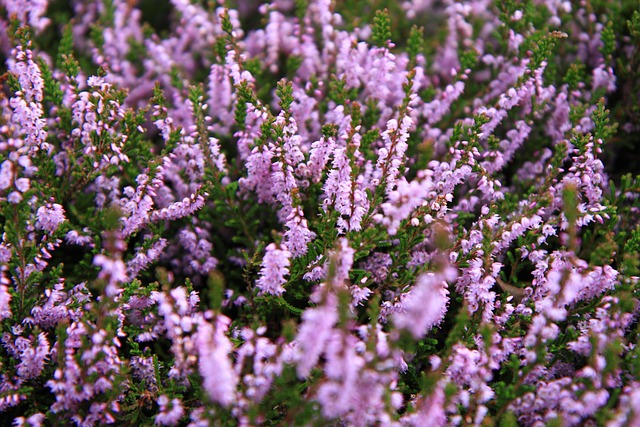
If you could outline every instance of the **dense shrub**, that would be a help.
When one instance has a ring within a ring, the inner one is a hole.
[[[636,1],[481,0],[449,1],[278,0],[261,6],[252,1],[7,0],[0,3],[0,53],[6,66],[0,96],[0,425],[19,425],[434,425],[640,425],[639,292],[639,159],[634,149],[640,133],[640,3]]]

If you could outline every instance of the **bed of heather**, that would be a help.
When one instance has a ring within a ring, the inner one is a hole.
[[[640,13],[640,0],[342,0],[278,0],[263,4],[250,0],[1,0],[0,5],[0,367],[0,426],[254,426],[258,425],[361,426],[640,426],[640,176]]]

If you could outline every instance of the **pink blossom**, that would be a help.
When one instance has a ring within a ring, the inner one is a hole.
[[[22,337],[18,337],[15,342],[15,347],[19,354],[20,363],[17,368],[17,372],[20,377],[24,379],[30,379],[38,377],[42,371],[44,365],[50,354],[50,345],[45,334],[41,332],[37,338],[37,343],[35,339],[26,339]]]
[[[380,205],[385,215],[377,215],[376,219],[386,226],[390,235],[395,235],[402,221],[410,217],[416,208],[422,205],[433,186],[433,184],[429,178],[422,180],[417,179],[407,183],[403,176],[397,182],[397,187],[393,190],[387,193],[388,201]]]
[[[322,174],[326,167],[330,158],[330,154],[335,150],[335,138],[322,136],[322,138],[311,145],[309,160],[307,164],[307,172],[310,176],[313,182],[319,182],[322,177]]]
[[[408,147],[407,142],[409,135],[409,130],[413,124],[411,117],[403,116],[399,129],[397,120],[392,119],[387,122],[387,129],[383,132],[381,136],[384,142],[384,146],[378,150],[378,159],[376,165],[376,169],[380,178],[386,185],[385,189],[388,193],[395,187],[398,174],[400,173],[400,168],[404,162],[404,156]]]
[[[24,417],[18,417],[14,419],[13,424],[16,427],[41,427],[43,422],[45,419],[45,414],[41,413],[37,413],[32,415],[25,419]]]
[[[198,194],[193,194],[189,197],[185,197],[182,201],[176,202],[167,207],[151,212],[151,219],[154,221],[160,221],[167,220],[172,221],[192,214],[203,207],[205,200],[203,196]]]
[[[7,286],[4,284],[0,284],[0,320],[11,316],[11,311],[10,307],[11,295],[8,290]]]
[[[102,269],[98,275],[98,279],[107,281],[105,291],[108,296],[112,297],[118,294],[122,291],[121,284],[127,282],[128,278],[126,271],[126,267],[123,261],[118,258],[110,258],[103,254],[99,254],[94,257],[93,263]]]
[[[42,31],[47,27],[51,20],[45,16],[49,1],[47,0],[16,0],[7,2],[4,6],[7,8],[8,16],[14,15],[20,21],[22,25],[28,25],[38,32]]]
[[[297,207],[293,208],[287,219],[285,226],[288,229],[285,231],[284,238],[287,248],[291,248],[291,253],[294,257],[298,257],[307,253],[308,244],[315,238],[316,234],[308,229],[308,225],[307,221],[304,217],[304,213],[298,205]]]
[[[0,167],[0,190],[5,190],[11,187],[13,183],[14,168],[13,163],[9,160],[5,160]]]
[[[165,394],[158,396],[157,402],[160,408],[160,412],[155,417],[154,423],[157,425],[172,426],[177,424],[184,415],[184,411],[180,399],[175,398],[170,400]]]
[[[37,221],[36,225],[48,233],[54,233],[58,228],[66,219],[64,215],[65,212],[63,208],[60,204],[54,203],[38,208],[37,215]]]
[[[404,300],[403,310],[393,316],[394,323],[398,328],[409,330],[416,339],[421,338],[436,325],[441,322],[444,317],[449,299],[447,285],[442,276],[434,273],[425,273],[418,277],[415,287],[410,291]]]
[[[332,204],[341,215],[338,219],[338,230],[343,231],[347,230],[358,231],[361,229],[361,221],[369,206],[369,201],[364,190],[362,185],[354,181],[352,166],[348,157],[346,148],[337,148],[333,154],[333,160],[332,164],[333,168],[329,173],[323,188],[325,196],[323,202],[323,206],[326,212]],[[360,155],[357,149],[354,157]]]
[[[126,263],[127,274],[130,280],[133,280],[139,273],[141,271],[147,268],[161,256],[168,243],[166,239],[162,238],[153,243],[151,247],[146,250],[139,248],[135,256]]]
[[[284,294],[285,290],[282,285],[286,283],[286,277],[289,273],[288,268],[290,264],[289,260],[292,256],[292,253],[288,251],[287,246],[283,245],[277,246],[272,242],[266,249],[266,253],[263,261],[259,279],[256,284],[260,291],[260,293],[264,293],[276,295]]]
[[[304,378],[308,377],[311,371],[317,364],[327,342],[331,336],[333,328],[338,319],[335,297],[330,296],[325,304],[315,308],[306,309],[302,315],[302,323],[296,337],[296,342],[300,349],[300,353],[297,363],[297,372],[299,377]]]
[[[203,387],[210,399],[214,402],[224,406],[230,406],[235,398],[235,390],[239,379],[233,369],[229,356],[232,349],[231,343],[225,335],[231,319],[221,315],[216,315],[212,322],[204,321],[199,322],[195,340],[199,357],[198,366],[203,383]]]

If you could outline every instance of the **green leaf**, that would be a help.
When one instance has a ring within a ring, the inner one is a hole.
[[[388,10],[384,9],[381,11],[376,11],[376,14],[373,20],[373,24],[371,40],[374,45],[381,47],[386,47],[390,41],[391,37],[391,23]]]

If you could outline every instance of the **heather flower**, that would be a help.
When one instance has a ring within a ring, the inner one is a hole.
[[[449,111],[453,103],[457,101],[464,91],[465,85],[464,81],[459,81],[452,84],[447,85],[445,89],[441,92],[438,95],[433,101],[424,104],[420,110],[420,113],[426,118],[428,125],[433,125],[439,122]]]
[[[605,67],[603,64],[593,69],[593,89],[595,90],[603,88],[608,92],[614,92],[616,88],[616,78],[611,67]]]
[[[82,235],[76,230],[71,230],[65,235],[65,239],[68,243],[82,246],[87,245],[91,245],[93,240],[90,235]],[[88,232],[88,229],[85,229],[84,232]]]
[[[226,164],[226,158],[220,147],[219,142],[217,138],[210,137],[207,144],[208,152],[217,170],[225,174],[227,173]]]
[[[397,177],[400,172],[400,168],[404,161],[404,156],[408,147],[407,142],[409,135],[409,130],[413,123],[411,117],[407,116],[402,118],[400,126],[395,118],[387,122],[387,128],[381,135],[384,143],[383,147],[379,149],[376,167],[382,182],[386,184],[385,188],[387,192],[394,188],[396,184]]]
[[[403,300],[403,310],[393,316],[394,324],[399,328],[409,330],[415,338],[420,338],[443,319],[446,312],[446,308],[449,300],[447,285],[440,274],[432,273],[426,273],[418,277],[416,285]]]
[[[0,167],[0,190],[6,190],[12,186],[13,182],[14,167],[12,162],[9,160],[5,160]]]
[[[143,381],[148,389],[152,391],[157,391],[157,374],[154,365],[152,357],[142,357],[136,356],[131,358],[131,366],[133,370],[133,375],[139,380]]]
[[[330,154],[334,151],[336,142],[334,138],[323,136],[321,139],[312,143],[309,156],[309,160],[307,164],[306,170],[313,182],[319,182],[326,167],[330,159]]]
[[[337,247],[331,254],[329,264],[325,268],[332,273],[326,276],[326,281],[317,288],[311,298],[318,306],[304,311],[302,315],[302,322],[295,340],[300,350],[296,358],[298,376],[302,378],[307,377],[312,369],[317,363],[324,350],[324,347],[334,332],[334,327],[338,320],[338,302],[336,293],[345,291],[349,272],[352,266],[355,250],[351,248],[346,238],[340,238]]]
[[[297,257],[306,254],[308,245],[314,238],[316,234],[308,229],[308,222],[304,217],[304,213],[301,208],[298,206],[293,208],[287,219],[285,226],[287,229],[284,234],[284,240],[288,248],[291,248],[291,252],[294,257]]]
[[[325,197],[323,201],[323,208],[327,211],[332,204],[341,215],[337,225],[339,230],[359,231],[361,228],[361,221],[369,206],[369,202],[362,185],[353,182],[352,172],[352,167],[348,157],[346,148],[337,148],[333,154],[333,160],[332,164],[333,168],[330,172],[324,186],[324,191]],[[354,156],[358,155],[357,150]]]
[[[45,414],[41,413],[37,413],[32,415],[25,419],[24,417],[18,417],[14,419],[13,424],[16,427],[40,427],[45,419]]]
[[[26,192],[30,187],[30,180],[27,178],[19,178],[15,181],[15,185],[18,190],[22,193]]]
[[[15,93],[15,96],[10,99],[10,105],[13,110],[12,120],[25,138],[26,145],[32,152],[44,148],[49,149],[45,141],[47,134],[45,130],[46,120],[42,118],[43,114],[42,106],[44,82],[39,68],[33,59],[33,52],[29,49],[24,49],[19,45],[13,52],[16,60],[9,63],[11,72],[16,75],[20,84],[21,91]]]
[[[238,379],[229,359],[229,354],[232,349],[231,343],[225,334],[231,319],[217,314],[212,323],[205,321],[199,322],[195,340],[199,357],[198,368],[203,381],[203,387],[211,400],[223,406],[231,405],[235,397],[235,391]]]
[[[371,289],[365,287],[361,287],[357,285],[352,285],[350,291],[352,297],[352,301],[351,305],[353,309],[354,308],[360,305],[364,305],[364,304],[372,293]]]
[[[187,273],[196,272],[200,274],[207,274],[216,268],[218,264],[218,260],[211,255],[213,247],[210,241],[210,235],[208,231],[195,226],[193,230],[185,228],[178,233],[179,241],[184,251],[180,260],[175,259],[171,262],[177,266],[182,266]],[[157,257],[162,254],[152,252],[150,255]],[[157,246],[156,251],[161,249],[161,246]]]
[[[417,427],[423,425],[426,423],[435,427],[444,427],[447,423],[447,418],[445,410],[445,399],[443,387],[439,384],[438,384],[432,394],[421,399],[415,405],[419,410],[417,413],[406,415],[401,419],[402,425],[407,425]]]
[[[386,226],[388,231],[389,235],[395,235],[402,221],[410,217],[416,208],[422,205],[433,187],[433,184],[430,179],[416,180],[408,182],[402,177],[397,182],[397,187],[393,190],[388,192],[387,197],[387,201],[381,205],[384,215],[380,214],[376,215],[376,220]]]
[[[379,284],[384,282],[387,278],[389,274],[389,267],[393,265],[393,260],[390,254],[379,252],[375,252],[364,261],[358,265],[358,267],[369,272],[372,281]]]
[[[203,427],[218,419],[241,426],[294,422],[364,426],[523,424],[625,425],[637,422],[638,382],[633,363],[639,352],[633,327],[638,323],[638,181],[628,144],[637,123],[639,21],[630,7],[605,8],[561,0],[535,0],[536,7],[504,8],[488,0],[402,0],[396,8],[377,12],[362,1],[352,9],[332,0],[255,2],[238,0],[231,9],[192,0],[170,0],[157,10],[128,0],[70,2],[71,23],[61,32],[42,33],[50,22],[48,0],[13,0],[0,7],[0,49],[5,59],[7,96],[0,98],[0,417],[16,425],[118,425],[133,419],[146,424]],[[429,31],[406,27],[429,16]],[[48,413],[38,413],[40,401],[53,402]]]
[[[363,384],[358,384],[364,362],[363,358],[357,354],[357,341],[354,336],[341,333],[336,331],[326,343],[324,353],[327,360],[325,370],[328,381],[321,384],[317,392],[317,398],[321,405],[323,414],[329,419],[343,417],[352,407],[359,393],[366,392],[360,388]]]
[[[331,257],[331,262],[333,262],[335,267],[330,283],[335,290],[342,290],[349,278],[349,273],[353,265],[354,260],[355,250],[349,245],[349,241],[342,236],[338,241],[337,249],[336,249],[330,253]]]
[[[65,344],[64,364],[56,369],[52,379],[46,383],[57,399],[50,408],[54,414],[62,414],[68,411],[72,414],[70,418],[78,425],[112,424],[115,420],[112,412],[118,412],[118,406],[98,402],[99,397],[108,392],[117,398],[117,394],[113,392],[115,387],[120,389],[126,388],[126,384],[115,384],[114,381],[122,366],[122,362],[116,349],[119,344],[117,339],[107,339],[108,334],[103,330],[93,330],[81,323],[73,322],[67,329],[68,337]],[[85,414],[77,412],[81,404],[88,401],[93,401],[89,412]],[[82,347],[83,338],[90,334],[89,348]],[[96,379],[90,383],[85,381],[85,375],[92,375]]]
[[[50,354],[50,345],[45,334],[44,333],[40,333],[37,338],[37,345],[35,340],[30,340],[20,337],[17,338],[14,345],[19,352],[19,358],[21,361],[17,368],[18,376],[24,379],[30,379],[38,377],[42,371],[45,362],[48,358]]]
[[[7,200],[9,203],[16,204],[20,203],[23,199],[22,195],[18,192],[17,191],[13,191],[7,196]]]
[[[187,354],[190,350],[195,349],[196,337],[192,336],[192,332],[198,324],[199,318],[193,315],[199,301],[199,296],[194,291],[189,295],[183,287],[173,288],[169,293],[161,292],[151,292],[151,298],[157,305],[158,314],[162,321],[157,324],[150,332],[144,332],[138,337],[138,341],[148,341],[160,335],[164,336],[171,341],[171,352],[174,358],[172,366],[168,373],[168,377],[179,382],[179,383],[194,372],[197,359]]]
[[[247,174],[247,178],[241,178],[239,182],[240,186],[248,191],[255,189],[259,202],[273,203],[274,199],[273,190],[273,186],[271,175],[271,161],[275,154],[272,149],[264,145],[262,145],[252,149],[251,153],[248,157],[246,162]]]
[[[212,131],[219,133],[228,133],[233,120],[233,113],[232,108],[235,102],[235,97],[230,74],[227,68],[222,65],[217,64],[213,64],[210,69],[208,88],[208,99],[209,113],[212,117],[216,117],[215,123],[212,126]]]
[[[9,16],[15,16],[24,25],[28,25],[38,32],[42,32],[51,21],[50,19],[44,16],[47,10],[48,0],[17,0],[15,1],[7,2],[6,7]]]
[[[192,214],[203,207],[205,200],[203,196],[195,193],[188,197],[186,197],[181,201],[173,203],[167,207],[157,210],[151,212],[150,216],[152,221],[156,222],[165,220],[172,221]]]
[[[270,341],[270,339],[260,336],[266,332],[266,327],[261,327],[254,331],[246,327],[241,333],[242,338],[246,340],[244,344],[237,349],[237,356],[235,368],[236,373],[240,375],[245,362],[252,359],[253,372],[242,376],[242,381],[246,387],[246,397],[250,400],[256,402],[260,402],[269,391],[276,376],[281,374],[283,367],[283,360],[278,357],[278,346]]]
[[[636,425],[640,424],[640,411],[637,409],[640,405],[640,388],[638,388],[638,383],[634,381],[623,389],[623,392],[620,398],[621,402],[620,409],[616,415],[607,425],[609,427],[620,427],[624,425],[636,426]]]
[[[277,246],[273,243],[267,246],[265,255],[260,272],[260,276],[256,284],[261,293],[265,293],[275,295],[281,295],[286,291],[282,285],[287,281],[285,277],[289,274],[288,268],[290,264],[290,260],[292,253],[288,251],[287,246],[283,245]]]
[[[47,299],[42,305],[35,306],[31,311],[35,324],[43,328],[50,328],[56,326],[61,321],[69,318],[70,313],[67,307],[69,300],[69,295],[63,291],[64,285],[63,283],[58,283],[53,290],[48,290],[44,292]]]
[[[153,205],[152,196],[156,194],[152,185],[148,185],[149,177],[145,174],[141,174],[136,179],[139,187],[135,190],[131,187],[124,188],[124,194],[129,197],[121,199],[121,204],[124,213],[129,216],[123,219],[123,236],[128,236],[136,232],[148,222]]]
[[[128,280],[126,270],[126,266],[122,260],[118,258],[112,259],[103,254],[99,254],[94,257],[94,265],[101,268],[98,279],[106,281],[106,287],[105,289],[107,296],[113,297],[120,293],[123,289],[119,286]]]
[[[491,369],[487,366],[488,360],[486,354],[478,350],[473,350],[461,345],[454,345],[453,352],[447,372],[448,377],[459,386],[469,386],[471,391],[477,395],[479,403],[484,403],[490,400],[494,395],[494,391],[488,386],[487,382],[492,379],[492,374]],[[464,391],[458,397],[463,406],[468,406],[468,397]],[[478,410],[485,411],[479,407]]]
[[[301,352],[297,364],[297,372],[299,377],[306,378],[317,363],[322,353],[327,342],[331,336],[333,328],[338,319],[335,297],[329,296],[327,302],[323,305],[319,307],[305,310],[302,315],[302,323],[296,337],[297,342]]]
[[[130,280],[136,277],[140,271],[145,270],[151,264],[159,259],[168,243],[166,239],[162,238],[152,244],[148,249],[138,248],[136,255],[126,263],[127,274]]]
[[[392,118],[394,114],[394,108],[390,107],[400,105],[405,96],[403,88],[407,72],[406,68],[408,59],[404,55],[396,56],[386,48],[370,47],[364,42],[355,44],[351,37],[337,38],[334,43],[337,48],[336,68],[340,79],[345,79],[347,88],[362,88],[364,99],[370,98],[378,100],[378,104],[381,108],[380,119],[378,123],[382,125]]]
[[[8,290],[7,286],[3,282],[0,286],[0,319],[4,319],[11,316],[11,306],[10,308],[11,295]]]
[[[26,108],[39,108],[43,98],[44,81],[40,72],[40,68],[33,60],[33,52],[29,49],[25,49],[20,45],[13,51],[16,61],[11,63],[12,66],[10,71],[14,72],[17,76],[23,91],[18,96],[27,104]]]
[[[242,129],[233,135],[238,138],[237,144],[238,152],[238,157],[244,161],[250,156],[254,142],[260,135],[260,127],[266,118],[262,111],[252,104],[246,104],[247,111],[247,115],[244,122],[240,124]],[[245,178],[241,178],[242,182]],[[249,167],[248,163],[246,166]]]
[[[176,425],[185,414],[184,410],[179,399],[175,398],[171,400],[165,395],[158,396],[157,402],[160,408],[160,412],[155,417],[154,423],[157,425],[164,425],[169,426]]]
[[[65,212],[62,206],[57,203],[39,207],[37,213],[37,221],[36,226],[50,234],[55,232],[61,224],[66,220],[65,216]]]

